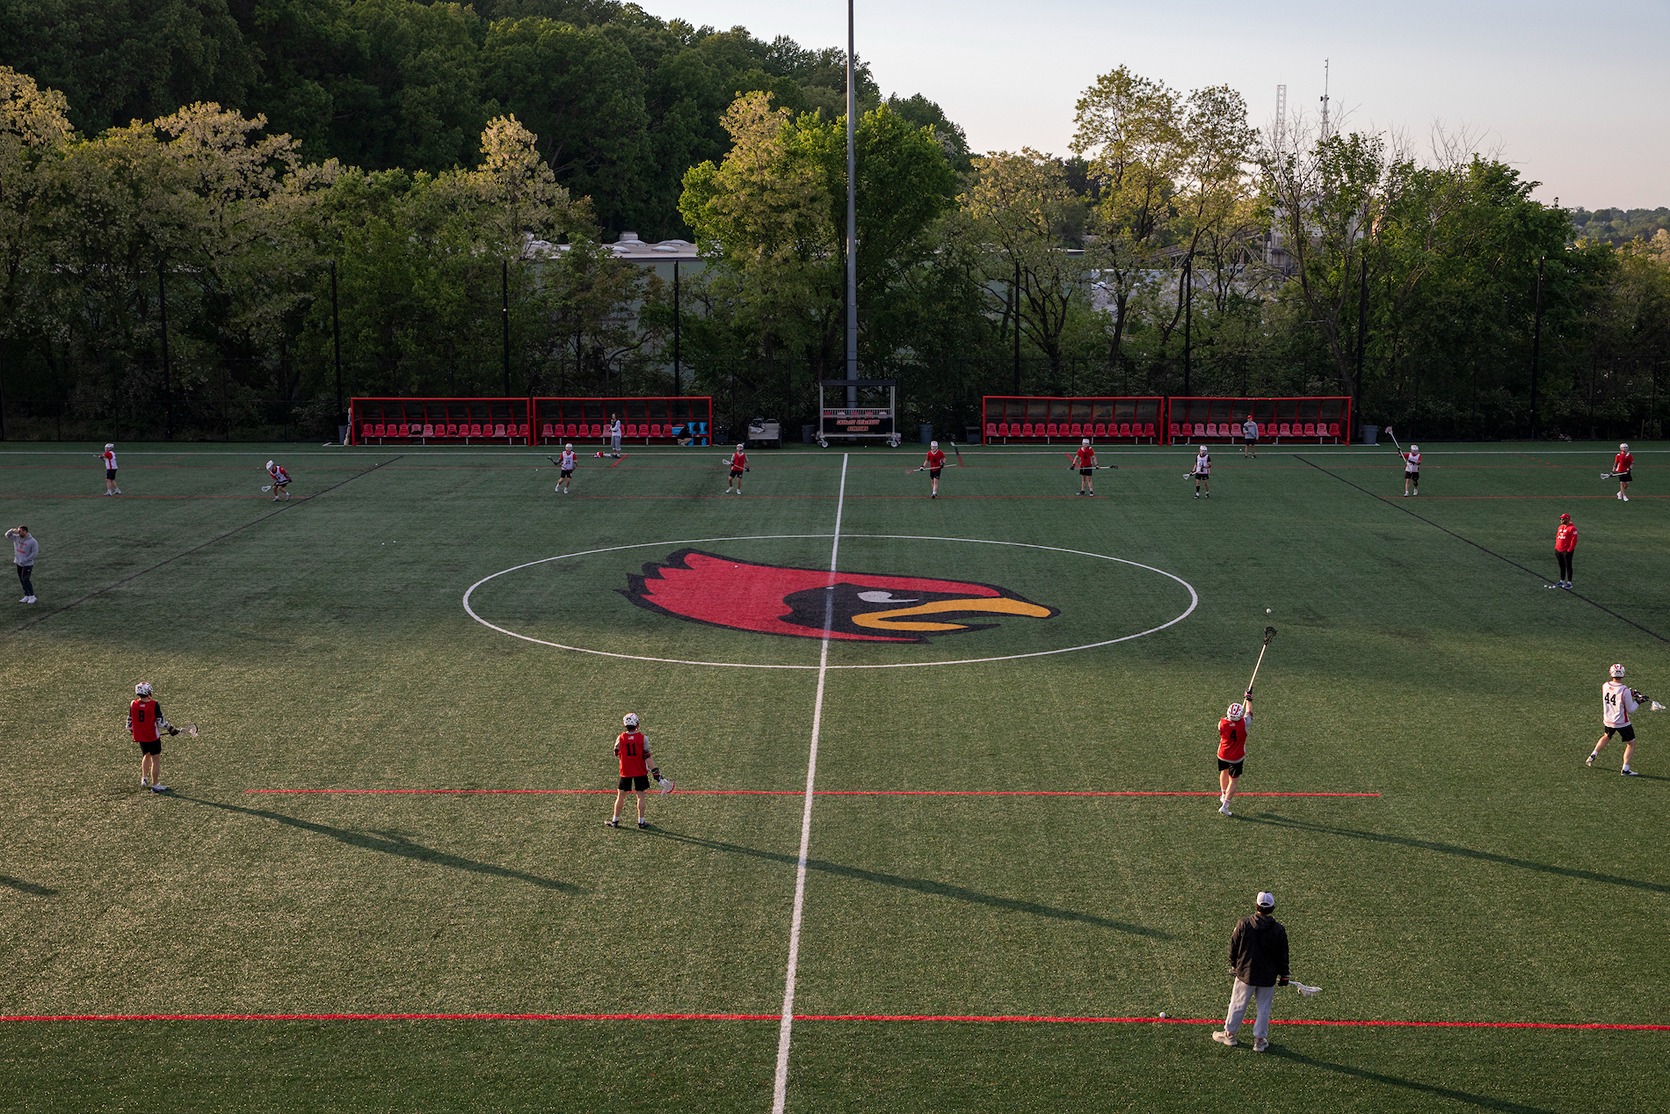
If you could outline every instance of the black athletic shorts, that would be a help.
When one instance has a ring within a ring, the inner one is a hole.
[[[117,469],[106,469],[106,480],[114,480],[117,475]]]
[[[1093,475],[1094,468],[1088,468],[1082,467],[1078,470],[1082,476],[1088,477]]]
[[[162,751],[162,744],[160,739],[155,741],[147,742],[140,741],[138,744],[142,755],[159,755]]]
[[[935,479],[940,477],[942,469],[938,468],[933,468],[929,470],[930,478]]]
[[[1628,471],[1615,474],[1616,479],[1623,483],[1627,483],[1632,482],[1632,473]]]
[[[561,469],[560,474],[560,479],[569,479],[572,477],[574,469],[570,468]]]
[[[734,479],[740,478],[743,474],[743,470],[734,468],[732,468],[729,473],[730,477]]]
[[[1624,743],[1634,742],[1635,733],[1632,725],[1625,725],[1621,727],[1603,726],[1605,738],[1610,739],[1616,732]]]
[[[622,775],[619,779],[618,789],[623,790],[634,790],[640,792],[646,791],[649,786],[649,779],[647,775],[632,776]]]
[[[1242,776],[1244,764],[1244,759],[1233,762],[1219,758],[1218,761],[1218,769],[1221,771],[1229,771],[1232,777],[1238,778]]]
[[[1406,481],[1418,485],[1420,474],[1418,470],[1414,472],[1406,472],[1405,475]]]

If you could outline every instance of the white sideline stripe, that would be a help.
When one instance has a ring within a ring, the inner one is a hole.
[[[843,454],[826,597],[825,619],[813,712],[808,766],[786,968],[785,992],[779,1026],[779,1038],[773,1095],[773,1114],[784,1114],[801,930],[802,925],[816,772],[832,623],[834,577],[837,570],[848,454]]]

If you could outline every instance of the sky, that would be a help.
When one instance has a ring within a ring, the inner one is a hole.
[[[1670,207],[1670,0],[1406,0],[1398,5],[1294,0],[1276,5],[1214,0],[1134,3],[1106,0],[853,0],[857,49],[884,94],[923,94],[963,129],[975,152],[1031,148],[1057,155],[1069,154],[1075,101],[1099,76],[1122,66],[1182,92],[1227,83],[1247,100],[1252,125],[1273,123],[1278,85],[1286,85],[1288,113],[1317,122],[1327,65],[1330,118],[1337,127],[1398,136],[1415,156],[1430,160],[1434,134],[1468,139],[1469,148],[1515,167],[1543,202],[1593,209]],[[847,5],[836,0],[637,0],[651,15],[724,29],[740,25],[762,41],[786,35],[807,49],[846,47]]]

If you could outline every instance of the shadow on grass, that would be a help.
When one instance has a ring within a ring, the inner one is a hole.
[[[1284,817],[1276,814],[1241,814],[1236,818],[1249,822],[1429,851],[1503,865],[1525,870],[1579,880],[1619,886],[1660,894],[1670,893],[1670,885],[1613,875],[1582,869],[1563,867],[1436,841],[1328,825]]]
[[[567,893],[579,893],[583,890],[574,884],[553,880],[439,851],[414,842],[399,833],[381,831],[365,832],[334,827],[267,810],[239,806],[171,792],[170,798],[220,810],[263,819],[330,838],[349,846],[468,872],[527,883],[542,888]]]
[[[1466,1092],[1433,1084],[1428,1084],[1310,1057],[1273,1044],[1266,1054],[1306,1066],[1347,1076],[1382,1086],[1400,1088],[1412,1093],[1449,1101],[1480,1109],[1510,1112],[1517,1114],[1555,1114],[1552,1110]]]
[[[0,886],[18,891],[22,893],[38,896],[55,896],[58,891],[53,888],[2,875],[0,875]]]
[[[1087,913],[1030,902],[1000,897],[956,885],[868,870],[818,859],[808,859],[807,869],[873,884],[892,886],[911,891],[1028,915],[1088,925],[1134,935],[1165,940],[1175,939],[1171,934],[1144,926],[1117,921]],[[797,856],[784,853],[772,852],[721,841],[673,833],[663,829],[651,829],[660,837],[698,847],[753,857],[792,866],[799,864]]]

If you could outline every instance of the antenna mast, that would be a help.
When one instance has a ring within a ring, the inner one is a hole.
[[[1275,122],[1273,138],[1273,147],[1277,155],[1281,153],[1284,145],[1285,135],[1286,102],[1287,88],[1285,84],[1278,84],[1276,95]]]
[[[1329,59],[1325,59],[1325,73],[1324,92],[1321,98],[1321,137],[1324,141],[1329,137],[1330,131],[1329,106]]]

